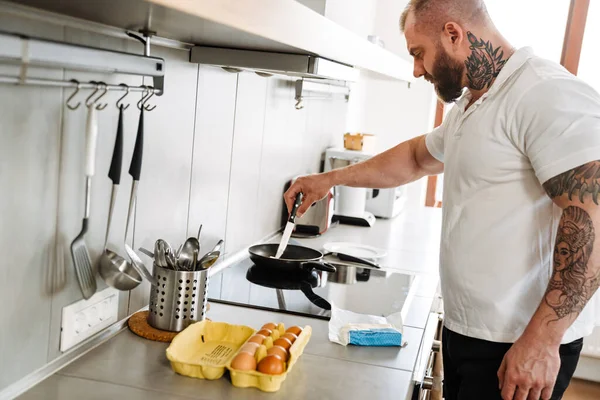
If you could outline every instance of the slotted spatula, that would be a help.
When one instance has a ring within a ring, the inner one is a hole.
[[[95,172],[95,155],[98,129],[97,122],[97,112],[94,104],[88,107],[88,112],[86,124],[86,138],[85,171],[86,179],[85,202],[85,212],[82,224],[82,229],[78,236],[74,239],[71,245],[71,252],[79,285],[84,298],[88,299],[93,296],[96,291],[96,281],[93,270],[91,258],[85,242],[85,235],[88,229],[88,221],[90,213],[90,205],[92,178]]]

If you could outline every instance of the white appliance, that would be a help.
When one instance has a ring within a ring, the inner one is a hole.
[[[336,188],[336,206],[334,210],[334,215],[347,215],[356,217],[360,216],[359,210],[362,206],[362,213],[366,212],[367,219],[370,214],[376,217],[385,218],[392,218],[398,215],[404,207],[406,202],[406,187],[400,186],[395,188],[377,189],[351,188],[341,186]],[[341,148],[331,148],[326,150],[325,172],[330,170],[366,160],[374,156],[374,154],[361,151],[354,151]],[[363,197],[361,193],[365,193]]]

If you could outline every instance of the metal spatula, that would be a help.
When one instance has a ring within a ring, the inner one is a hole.
[[[71,245],[71,252],[78,281],[84,298],[88,299],[93,296],[96,291],[96,281],[93,270],[90,256],[84,238],[88,228],[88,221],[90,213],[90,203],[92,178],[95,171],[95,155],[98,129],[97,122],[97,112],[94,104],[88,107],[88,112],[86,124],[86,151],[85,168],[86,180],[85,203],[85,212],[82,224],[82,229],[78,236],[74,239]]]

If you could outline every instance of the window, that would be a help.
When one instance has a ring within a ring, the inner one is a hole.
[[[591,85],[600,93],[600,76],[598,72],[600,69],[600,54],[598,48],[600,37],[600,1],[590,1],[585,31],[583,40],[581,56],[578,72],[579,77]]]
[[[564,38],[571,0],[487,0],[486,5],[491,18],[498,29],[516,49],[526,46],[531,46],[537,56],[560,62]]]

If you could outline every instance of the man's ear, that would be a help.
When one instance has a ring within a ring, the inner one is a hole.
[[[464,39],[464,32],[460,25],[454,22],[449,22],[444,25],[442,36],[444,40],[451,46],[457,48],[461,44]]]

